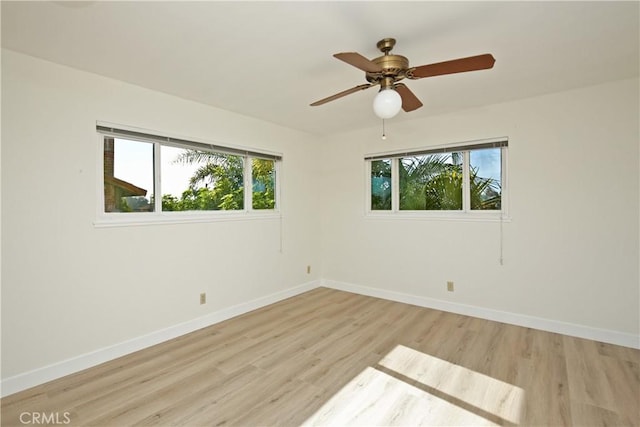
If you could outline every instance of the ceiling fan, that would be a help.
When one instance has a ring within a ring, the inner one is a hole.
[[[390,53],[397,42],[392,38],[384,38],[377,43],[377,47],[384,55],[370,60],[356,52],[347,52],[334,54],[333,56],[365,72],[365,76],[368,83],[359,85],[310,104],[312,106],[318,106],[356,92],[380,85],[380,90],[373,102],[374,111],[378,117],[385,119],[395,116],[401,108],[406,112],[414,111],[424,105],[405,84],[399,82],[405,78],[414,80],[423,78],[492,68],[495,62],[494,57],[490,54],[485,54],[414,67],[410,67],[407,57]]]

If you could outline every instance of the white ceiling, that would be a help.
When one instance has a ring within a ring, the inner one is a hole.
[[[371,108],[375,89],[359,92],[319,107],[310,107],[309,103],[365,82],[363,72],[331,57],[334,52],[356,51],[369,58],[380,56],[374,44],[384,36],[398,39],[394,52],[406,56],[414,66],[491,52],[497,60],[493,69],[406,82],[425,106],[411,113],[402,112],[392,121],[400,121],[615,80],[639,76],[639,2],[254,2],[148,2],[18,2],[2,1],[2,47],[293,128],[321,135],[380,125]]]

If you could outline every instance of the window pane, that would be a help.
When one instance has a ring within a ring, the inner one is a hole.
[[[252,158],[252,205],[253,209],[275,209],[275,161],[262,159]]]
[[[501,148],[489,148],[470,151],[470,195],[471,209],[476,210],[501,210]]]
[[[212,152],[166,146],[161,146],[162,170],[161,169],[162,211],[236,210],[243,209],[243,157]]]
[[[461,152],[451,153],[424,155],[401,158],[399,168],[400,210],[462,210],[462,169],[463,157]]]
[[[384,160],[377,160],[371,161],[371,210],[391,210],[392,205],[391,198],[391,159],[386,159]]]
[[[153,144],[149,143],[117,139],[105,137],[103,154],[104,166],[104,212],[148,212],[153,211],[154,177],[153,164],[154,166]]]

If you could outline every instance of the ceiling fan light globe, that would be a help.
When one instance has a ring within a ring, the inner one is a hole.
[[[400,95],[393,89],[389,88],[380,90],[374,99],[373,106],[374,113],[381,119],[388,119],[393,117],[398,114],[402,106],[402,100]]]

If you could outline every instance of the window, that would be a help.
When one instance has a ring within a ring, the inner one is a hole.
[[[385,160],[375,160],[371,162],[371,210],[391,210],[391,159]]]
[[[203,211],[226,210],[244,210],[244,160],[242,156],[192,149],[165,146],[161,146],[161,166],[160,177],[162,188],[162,211]]]
[[[458,152],[453,153],[420,155],[399,158],[399,210],[462,210],[462,153]]]
[[[149,212],[155,209],[148,196],[154,194],[154,165],[153,144],[144,142],[138,142],[105,137],[103,154],[104,188],[104,212],[125,212],[144,211]]]
[[[232,212],[273,211],[277,210],[277,171],[281,157],[276,155],[177,139],[100,126],[96,128],[102,136],[103,183],[102,213],[120,217],[142,212],[146,218],[164,214],[179,215],[179,212],[197,212],[228,211]]]
[[[368,185],[369,193],[367,211],[372,213],[379,212],[413,214],[419,212],[443,215],[485,216],[493,214],[504,215],[506,155],[508,144],[507,139],[500,139],[434,149],[429,149],[395,153],[366,157],[368,169]]]
[[[257,210],[266,209],[273,209],[275,206],[275,160],[252,158],[252,207]]]
[[[486,148],[469,151],[470,208],[473,210],[501,210],[502,206],[502,158],[503,152],[506,152],[506,148]]]

